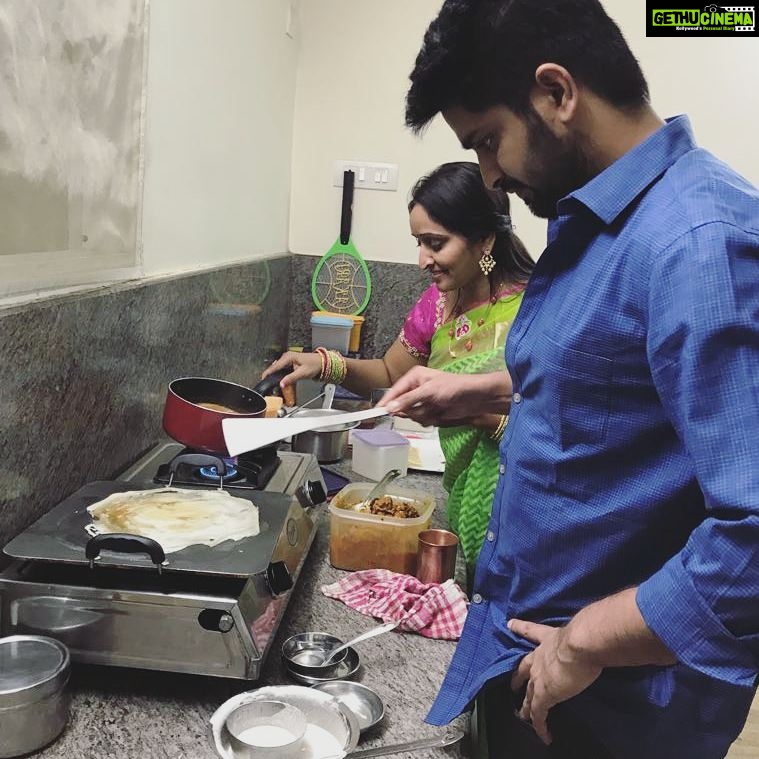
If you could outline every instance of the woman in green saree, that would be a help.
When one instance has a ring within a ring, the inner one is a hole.
[[[336,382],[367,398],[374,388],[388,387],[415,365],[424,365],[454,373],[481,373],[504,369],[504,344],[534,262],[511,229],[507,194],[486,189],[476,162],[445,163],[415,183],[408,208],[411,232],[419,248],[419,267],[430,274],[433,281],[408,314],[400,334],[381,359],[350,359],[320,348],[316,353],[286,353],[269,367],[263,376],[291,365],[293,370],[280,382],[284,386],[306,377]],[[440,439],[446,461],[443,483],[449,494],[447,509],[450,525],[459,536],[468,567],[472,569],[485,534],[498,472],[498,445],[508,417],[488,413],[475,420],[474,426],[440,428]]]
[[[416,184],[409,206],[412,230],[420,245],[420,266],[431,272],[434,282],[411,311],[399,338],[404,346],[425,358],[426,366],[457,374],[487,373],[504,368],[504,348],[508,331],[521,302],[523,290],[533,265],[524,247],[512,231],[507,196],[486,191],[475,163],[445,164]],[[508,417],[505,413],[499,416],[488,414],[476,419],[473,426],[440,427],[439,435],[446,461],[443,484],[448,493],[447,514],[452,529],[458,534],[470,576],[485,534],[498,474],[498,446]]]

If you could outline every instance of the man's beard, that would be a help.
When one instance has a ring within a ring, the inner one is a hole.
[[[586,157],[576,143],[564,144],[552,133],[534,110],[529,110],[525,117],[528,127],[528,154],[534,157],[534,162],[528,169],[528,197],[522,198],[532,213],[540,218],[556,218],[558,201],[566,195],[584,185],[589,179],[591,175]]]

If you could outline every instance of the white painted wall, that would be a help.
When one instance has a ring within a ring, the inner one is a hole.
[[[288,251],[291,152],[298,42],[285,34],[289,0],[159,0],[151,3],[147,95],[145,184],[143,212],[143,262],[145,275],[179,272],[278,254]]]
[[[366,259],[416,263],[416,250],[408,232],[406,206],[408,189],[419,176],[445,160],[474,160],[473,153],[465,153],[439,118],[421,139],[413,137],[403,126],[403,103],[409,74],[426,28],[441,5],[440,0],[301,0],[301,49],[298,71],[293,148],[290,229],[290,250],[302,254],[319,254],[327,250],[338,234],[340,189],[332,187],[332,164],[337,159],[370,160],[396,163],[400,165],[399,192],[357,191],[354,204],[353,240]],[[755,150],[755,134],[759,116],[759,102],[751,83],[759,61],[759,49],[754,38],[645,38],[645,7],[625,0],[606,0],[606,9],[616,20],[639,59],[649,82],[654,106],[661,116],[689,113],[699,142],[759,185],[759,152]],[[542,251],[546,223],[534,218],[518,199],[511,197],[517,231],[535,256]]]

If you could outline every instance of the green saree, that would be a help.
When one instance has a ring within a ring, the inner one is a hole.
[[[498,475],[498,443],[490,438],[487,432],[470,426],[439,428],[440,443],[447,461],[442,485],[448,492],[447,513],[450,526],[458,534],[468,569],[473,569],[487,528]],[[439,327],[433,335],[428,366],[456,374],[485,373],[504,369],[504,347],[509,328],[516,314],[522,299],[522,291],[504,295],[494,303],[489,302],[470,310]]]

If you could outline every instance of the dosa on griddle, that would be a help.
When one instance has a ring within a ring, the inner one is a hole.
[[[258,508],[249,500],[233,496],[225,491],[194,490],[175,488],[163,488],[154,490],[132,491],[115,493],[87,508],[99,533],[129,533],[150,538],[158,542],[167,554],[178,551],[190,545],[201,544],[212,546],[227,540],[236,540],[257,535],[260,531]]]

